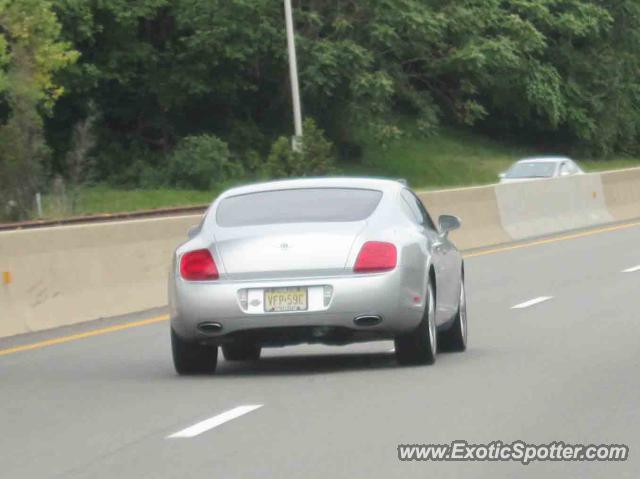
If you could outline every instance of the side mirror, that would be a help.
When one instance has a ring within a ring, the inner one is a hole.
[[[200,225],[195,225],[191,227],[190,227],[188,231],[188,237],[189,239],[193,239],[195,237],[200,233],[201,229]]]
[[[439,226],[441,234],[446,237],[452,231],[459,229],[461,226],[461,221],[458,217],[451,215],[441,215],[439,218]]]

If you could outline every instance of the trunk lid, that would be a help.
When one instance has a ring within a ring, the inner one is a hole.
[[[300,224],[292,224],[229,228],[218,228],[215,234],[215,245],[222,261],[227,278],[252,280],[259,279],[293,277],[310,277],[345,274],[345,269],[353,244],[366,225],[366,221],[359,222]]]

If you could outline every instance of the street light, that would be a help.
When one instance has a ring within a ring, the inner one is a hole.
[[[303,134],[302,115],[300,95],[298,75],[297,59],[292,8],[291,0],[284,0],[285,7],[286,27],[287,33],[288,53],[290,70],[293,110],[295,135],[292,144],[295,151],[300,151]]]

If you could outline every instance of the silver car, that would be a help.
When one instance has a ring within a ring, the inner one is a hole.
[[[281,181],[234,188],[222,194],[210,207],[201,224],[189,232],[190,240],[176,249],[169,284],[172,348],[175,367],[179,374],[210,373],[215,372],[219,346],[227,360],[258,360],[262,348],[308,343],[343,345],[359,341],[394,340],[397,359],[402,364],[429,364],[434,362],[438,349],[464,351],[467,343],[467,326],[463,263],[460,253],[448,238],[448,232],[460,227],[459,218],[443,215],[436,226],[419,198],[400,181],[348,178],[326,178]]]
[[[584,174],[584,172],[572,159],[565,157],[535,157],[521,160],[515,163],[506,172],[499,174],[500,184],[544,179],[565,177]]]

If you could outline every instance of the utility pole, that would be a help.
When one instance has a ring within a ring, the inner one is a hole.
[[[302,144],[303,132],[301,103],[299,85],[297,59],[293,18],[293,14],[291,0],[284,0],[285,10],[288,50],[290,70],[294,123],[295,136],[293,137],[292,144],[294,151],[300,151]]]

